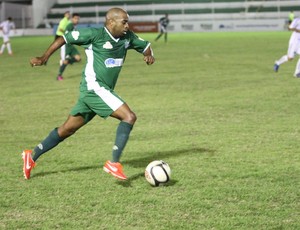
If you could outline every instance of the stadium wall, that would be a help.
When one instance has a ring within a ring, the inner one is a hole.
[[[38,27],[38,25],[44,21],[45,17],[46,14],[47,16],[47,13],[51,8],[57,1],[58,0],[34,0],[32,1],[33,15],[33,24],[34,28]]]
[[[205,21],[194,21],[174,22],[170,23],[168,28],[169,32],[211,32],[232,31],[281,31],[286,29],[286,24],[285,20],[281,19],[276,19],[270,20],[263,19],[265,20],[227,20]]]

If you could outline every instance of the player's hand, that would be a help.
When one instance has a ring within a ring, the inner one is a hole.
[[[144,61],[148,64],[146,65],[151,65],[155,62],[155,58],[152,56],[144,56]]]
[[[32,67],[37,66],[47,65],[46,64],[47,60],[46,60],[42,57],[34,57],[36,58],[31,58],[30,63]]]

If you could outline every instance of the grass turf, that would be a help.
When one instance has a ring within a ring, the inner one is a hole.
[[[0,78],[1,168],[0,229],[207,229],[300,229],[299,177],[300,173],[299,138],[300,80],[292,77],[296,62],[284,64],[276,75],[272,70],[273,62],[286,52],[290,32],[268,33],[216,33],[170,34],[168,44],[164,44],[162,40],[153,44],[157,62],[152,66],[146,66],[138,53],[130,50],[115,91],[124,98],[137,115],[138,119],[122,158],[125,172],[129,177],[128,182],[120,182],[103,172],[102,167],[105,161],[111,157],[111,151],[118,121],[111,119],[103,120],[97,117],[73,136],[40,158],[30,180],[26,182],[22,175],[22,162],[20,154],[23,148],[34,148],[51,130],[64,122],[78,95],[78,87],[84,62],[67,67],[63,83],[55,80],[58,69],[59,54],[55,53],[46,67],[33,68],[29,67],[29,58],[40,55],[52,41],[53,37],[35,37],[13,38],[11,43],[16,55],[10,57],[6,54],[0,56]],[[172,181],[165,187],[153,188],[146,182],[143,175],[144,169],[149,162],[161,158],[170,164],[172,171]],[[144,34],[144,38],[153,41],[155,34]]]

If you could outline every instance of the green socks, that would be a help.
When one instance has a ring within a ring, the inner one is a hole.
[[[59,137],[58,132],[56,127],[55,129],[51,131],[46,139],[45,139],[38,145],[34,148],[34,153],[33,160],[35,161],[44,153],[48,151],[56,146],[65,139]]]
[[[124,149],[129,138],[129,135],[133,127],[134,126],[126,122],[121,121],[117,129],[115,144],[113,147],[112,158],[113,159],[112,162],[119,162],[123,149]]]
[[[129,138],[129,135],[133,127],[134,126],[126,122],[121,121],[117,129],[116,136],[115,144],[113,148],[112,157],[112,162],[119,162],[123,149],[124,149]],[[47,137],[38,145],[34,148],[34,152],[33,159],[35,161],[44,153],[50,150],[56,146],[65,139],[59,137],[58,132],[56,127],[55,129],[51,131]]]
[[[64,71],[67,65],[66,64],[62,64],[59,69],[59,71],[58,75],[62,75],[62,74]]]

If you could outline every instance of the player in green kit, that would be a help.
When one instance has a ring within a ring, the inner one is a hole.
[[[66,44],[65,47],[65,58],[59,68],[59,72],[57,78],[58,81],[64,80],[62,75],[67,65],[70,64],[72,65],[73,63],[81,61],[80,53],[79,52],[74,46],[70,44]],[[71,22],[67,25],[65,32],[65,34],[69,33],[75,30],[76,25],[79,23],[80,16],[76,13],[72,14]]]
[[[23,170],[25,179],[29,179],[32,168],[34,168],[36,160],[44,153],[48,151],[73,134],[80,128],[86,124],[96,115],[105,118],[110,116],[119,120],[120,122],[116,132],[116,138],[112,153],[112,160],[105,163],[104,170],[119,179],[124,180],[127,178],[123,172],[122,166],[120,163],[120,157],[129,137],[130,133],[137,118],[129,106],[113,91],[123,64],[128,49],[133,49],[143,54],[145,62],[149,65],[153,64],[155,60],[149,42],[143,40],[129,30],[128,22],[129,18],[127,12],[119,8],[111,8],[106,15],[105,27],[99,29],[93,28],[80,29],[67,34],[54,41],[46,51],[42,57],[31,58],[31,66],[39,66],[44,65],[52,54],[65,43],[70,44],[76,44],[84,47],[87,58],[87,63],[83,71],[79,98],[76,105],[72,109],[68,118],[61,126],[52,130],[46,138],[32,150],[24,150],[22,154],[23,162]]]

